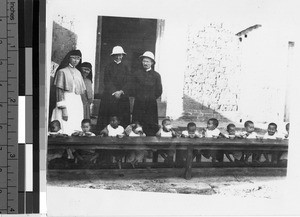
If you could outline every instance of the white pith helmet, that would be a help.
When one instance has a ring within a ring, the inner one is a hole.
[[[142,58],[146,57],[152,59],[155,64],[155,58],[153,53],[149,51],[147,51],[142,55],[139,57]]]
[[[111,55],[112,57],[112,55],[121,54],[126,55],[126,54],[121,46],[117,46],[113,47],[113,49]]]

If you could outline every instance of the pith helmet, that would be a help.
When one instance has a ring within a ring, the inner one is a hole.
[[[146,57],[152,59],[155,64],[155,58],[153,53],[149,51],[147,51],[142,55],[139,57],[142,58]]]
[[[121,46],[117,46],[113,47],[113,49],[111,55],[112,57],[112,55],[121,54],[126,55],[126,54]]]

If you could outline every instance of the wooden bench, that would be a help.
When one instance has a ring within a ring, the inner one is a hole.
[[[122,138],[104,137],[80,137],[48,138],[48,139],[48,149],[64,149],[68,148],[81,149],[92,149],[115,150],[186,150],[186,159],[184,175],[184,179],[191,179],[192,170],[193,150],[211,150],[234,151],[246,151],[281,152],[287,152],[288,148],[288,140],[269,140],[247,139],[225,139],[217,138],[219,139],[205,138],[198,139],[184,138],[169,138],[147,137],[126,137]]]

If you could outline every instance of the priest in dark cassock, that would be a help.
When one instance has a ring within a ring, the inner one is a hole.
[[[109,123],[111,116],[116,116],[120,119],[121,123],[120,123],[125,129],[130,123],[130,106],[129,95],[131,87],[130,82],[130,73],[128,67],[121,61],[126,54],[121,46],[115,46],[112,51],[111,55],[113,59],[113,61],[105,67],[104,76],[104,91],[102,95],[100,105],[97,123],[97,132],[103,130]]]
[[[150,51],[146,51],[141,57],[143,69],[137,71],[134,74],[132,82],[134,86],[135,90],[134,94],[135,98],[133,110],[133,118],[132,116],[133,122],[138,121],[142,124],[144,132],[148,136],[155,136],[156,132],[159,130],[158,119],[157,99],[161,96],[162,92],[162,88],[161,77],[159,73],[153,70],[153,66],[155,62],[154,54]]]

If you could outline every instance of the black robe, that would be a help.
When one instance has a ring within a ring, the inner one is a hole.
[[[122,63],[118,64],[113,62],[105,67],[104,76],[104,91],[101,99],[98,117],[97,126],[97,131],[101,131],[109,124],[109,120],[111,116],[116,116],[120,118],[121,124],[125,129],[130,123],[130,105],[129,96],[131,92],[131,86],[130,84],[131,76],[127,66]],[[123,90],[125,94],[122,94],[120,99],[116,99],[112,94],[118,90]]]
[[[162,92],[162,87],[161,78],[160,74],[153,70],[147,72],[144,70],[140,70],[135,72],[132,81],[134,85],[135,89],[134,94],[135,98],[133,112],[133,121],[139,121],[143,126],[144,133],[148,136],[155,136],[155,135],[159,128],[158,122],[158,118],[157,99],[161,96]]]

